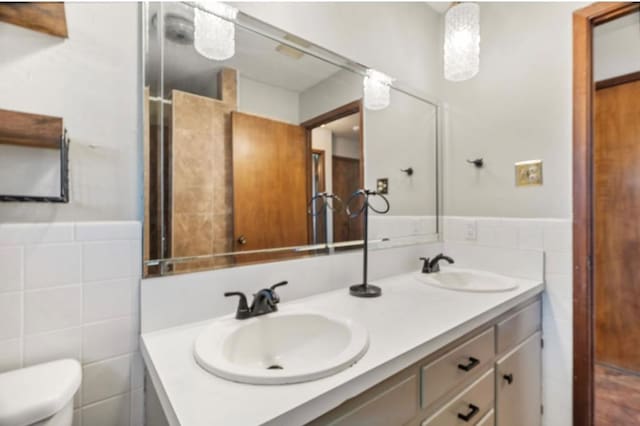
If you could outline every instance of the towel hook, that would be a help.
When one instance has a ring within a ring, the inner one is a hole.
[[[467,160],[466,159],[467,163],[472,164],[477,168],[481,168],[485,165],[484,164],[483,158],[477,158],[472,160],[468,159]]]

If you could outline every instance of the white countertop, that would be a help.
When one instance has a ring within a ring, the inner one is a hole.
[[[348,295],[348,288],[280,304],[280,309],[284,310],[291,306],[329,312],[353,318],[369,328],[370,347],[362,359],[351,367],[332,376],[310,382],[288,385],[252,385],[236,383],[219,378],[207,372],[196,363],[193,353],[194,340],[212,321],[206,321],[149,333],[142,335],[142,352],[150,375],[171,424],[185,426],[240,425],[292,425],[303,424],[336,407],[347,400],[521,303],[544,291],[543,283],[529,280],[517,279],[518,289],[499,293],[468,293],[438,288],[419,282],[410,273],[375,281],[383,290],[383,297],[371,299],[356,298]]]

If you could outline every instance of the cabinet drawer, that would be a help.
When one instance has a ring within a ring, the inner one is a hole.
[[[501,322],[497,326],[497,352],[501,353],[512,348],[540,329],[541,321],[541,302],[538,300]]]
[[[422,368],[422,408],[426,408],[456,386],[460,384],[493,360],[495,343],[494,338],[494,331],[492,327],[476,337],[464,343]]]
[[[466,389],[456,398],[428,419],[422,422],[422,426],[447,426],[474,425],[479,419],[486,420],[482,417],[493,409],[494,395],[494,371],[492,368]],[[460,417],[466,415],[466,419]]]
[[[321,424],[335,426],[376,426],[403,425],[415,417],[418,411],[418,374],[413,374],[386,390],[376,394],[374,389],[364,394],[369,396],[362,398],[360,403],[343,411],[339,417],[333,420],[326,421],[321,418],[321,423],[316,422],[312,424]]]
[[[495,424],[495,417],[494,410],[492,409],[475,425],[478,426],[494,426]]]

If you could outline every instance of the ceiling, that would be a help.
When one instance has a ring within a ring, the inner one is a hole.
[[[164,40],[164,72],[165,88],[183,90],[208,96],[217,94],[216,81],[217,72],[223,67],[236,68],[242,76],[267,84],[296,92],[302,92],[326,79],[341,69],[336,66],[305,54],[299,60],[275,50],[279,43],[237,27],[236,32],[236,54],[226,61],[214,61],[201,56],[194,48],[193,43],[181,44],[171,40]],[[175,15],[193,22],[193,9],[183,3],[169,2],[162,4],[164,16]],[[148,76],[151,81],[158,81],[160,68],[159,55],[149,55],[149,69]],[[161,12],[157,10],[151,12],[152,20],[149,38],[151,51],[158,46],[157,35],[157,26],[152,16]],[[283,32],[283,37],[287,34]]]
[[[439,13],[442,14],[449,8],[452,2],[446,1],[439,1],[441,2],[435,1],[437,2],[426,2],[428,6],[429,6],[434,10]]]

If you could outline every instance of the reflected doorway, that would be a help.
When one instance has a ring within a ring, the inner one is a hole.
[[[333,201],[330,206],[322,206],[316,203],[309,208],[313,211],[309,218],[310,234],[314,244],[330,244],[363,240],[362,218],[349,218],[345,210],[346,203],[354,192],[364,186],[364,156],[361,101],[357,100],[301,124],[307,129],[307,136],[310,141],[312,166],[311,191],[313,195],[324,192],[335,195],[343,202]]]

